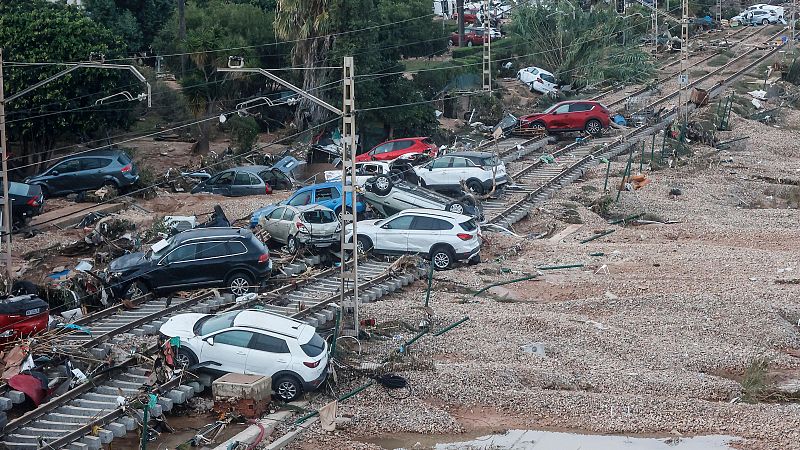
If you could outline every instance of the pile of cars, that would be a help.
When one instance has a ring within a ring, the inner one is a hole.
[[[761,3],[749,6],[739,14],[730,19],[731,22],[735,22],[739,24],[752,26],[785,23],[784,18],[784,7]]]

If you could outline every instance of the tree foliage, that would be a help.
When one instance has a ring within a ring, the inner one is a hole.
[[[104,25],[122,38],[129,53],[147,51],[158,33],[167,22],[172,12],[175,8],[175,0],[84,0],[83,5],[91,18]]]
[[[32,165],[27,172],[51,158],[53,149],[58,142],[93,139],[100,132],[126,127],[131,123],[133,106],[126,102],[112,102],[101,105],[94,105],[97,99],[125,90],[137,94],[144,86],[127,71],[91,69],[78,69],[7,104],[7,127],[13,153],[12,166]],[[3,44],[5,61],[21,62],[86,61],[92,52],[103,53],[109,58],[120,56],[124,50],[124,44],[112,32],[88,18],[77,8],[41,0],[29,0],[22,2],[0,2],[0,40]],[[38,83],[64,69],[64,65],[18,66],[7,64],[4,68],[6,96],[10,96],[24,88]]]
[[[250,67],[273,67],[281,62],[278,56],[283,48],[274,44],[275,40],[271,27],[264,25],[272,23],[274,17],[255,5],[247,4],[231,4],[218,0],[210,0],[205,2],[189,3],[186,8],[186,40],[178,38],[177,16],[173,18],[156,40],[154,46],[160,53],[173,54],[187,52],[191,63],[190,70],[179,79],[190,108],[197,118],[209,118],[260,92],[265,81],[262,76],[242,77],[236,81],[231,81],[232,75],[217,71],[217,67],[227,67],[229,56],[244,57]],[[199,143],[198,150],[202,152],[207,150],[211,130],[209,120],[198,124]],[[166,63],[175,69],[180,67],[178,57],[169,57]]]
[[[610,8],[595,6],[591,12],[578,9],[573,20],[572,10],[561,5],[553,7],[521,7],[514,16],[511,28],[512,33],[522,38],[517,52],[524,61],[554,72],[560,81],[578,86],[604,81],[641,81],[650,77],[654,69],[650,58],[636,47],[649,25],[649,19],[636,16],[623,19]]]

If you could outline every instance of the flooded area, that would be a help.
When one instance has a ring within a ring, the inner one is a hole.
[[[473,438],[453,436],[445,436],[410,434],[387,435],[369,442],[387,449],[397,450],[405,449],[461,450],[465,449],[478,450],[485,449],[500,450],[504,449],[527,450],[579,450],[583,449],[602,450],[728,450],[733,448],[729,444],[740,439],[735,437],[722,435],[713,435],[686,437],[671,436],[667,437],[635,437],[611,435],[598,435],[532,430],[510,430],[505,433],[479,436]]]

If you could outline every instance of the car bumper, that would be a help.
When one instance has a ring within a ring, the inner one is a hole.
[[[308,382],[303,381],[303,388],[304,392],[309,392],[314,391],[324,382],[327,377],[330,367],[328,364],[325,368],[321,373],[315,380]]]
[[[458,253],[455,256],[457,261],[469,261],[477,259],[478,263],[480,260],[480,246],[476,247],[478,248],[468,252]]]
[[[506,175],[502,175],[504,176],[497,177],[494,182],[498,187],[504,185],[508,183],[508,176]],[[484,182],[483,181],[484,189],[487,191],[491,190],[493,185],[493,181],[491,179]]]
[[[302,244],[306,246],[318,247],[321,248],[328,247],[334,244],[340,243],[340,235],[314,236],[299,234],[298,237],[298,241]]]

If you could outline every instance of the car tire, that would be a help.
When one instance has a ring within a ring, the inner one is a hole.
[[[547,133],[548,131],[545,124],[541,121],[537,121],[532,123],[531,124],[528,128],[531,130],[545,131],[543,132]]]
[[[389,176],[385,175],[380,175],[375,178],[372,184],[374,193],[380,196],[385,196],[389,194],[393,188],[393,184]]]
[[[147,295],[150,291],[149,287],[142,281],[136,280],[130,284],[128,288],[125,292],[125,297],[131,300]]]
[[[449,39],[448,42],[449,47],[453,47],[455,44],[453,40],[451,39]]]
[[[602,132],[602,125],[600,121],[596,119],[590,119],[588,122],[587,120],[584,130],[589,134],[593,136],[599,136]]]
[[[473,47],[473,45],[472,41],[468,41],[467,43],[467,47]]]
[[[483,195],[485,192],[483,185],[480,181],[476,180],[472,180],[467,183],[467,187],[473,194],[478,195]]]
[[[431,262],[436,270],[447,270],[452,266],[455,257],[453,251],[450,247],[443,245],[439,245],[433,247],[430,253]]]
[[[364,254],[368,252],[373,248],[373,244],[370,238],[366,236],[362,235],[358,235],[356,241],[357,241],[356,246],[358,252]]]
[[[184,347],[179,347],[174,356],[174,367],[186,369],[187,368],[195,365],[198,363],[198,359],[196,355],[190,350]]]
[[[762,21],[762,25],[766,26],[767,24],[768,26],[769,22],[767,19],[763,19]]]
[[[447,205],[445,209],[450,212],[458,214],[464,214],[466,209],[463,203],[456,201],[455,201],[448,204]]]
[[[228,277],[225,286],[234,296],[240,296],[254,291],[255,289],[254,282],[251,276],[244,272],[235,272]]]
[[[290,375],[283,375],[271,384],[274,386],[275,396],[279,399],[285,402],[290,402],[300,397],[303,393],[303,389],[302,384],[297,377]]]
[[[298,253],[299,249],[299,244],[295,236],[289,236],[287,240],[287,250],[291,255],[295,255]]]

